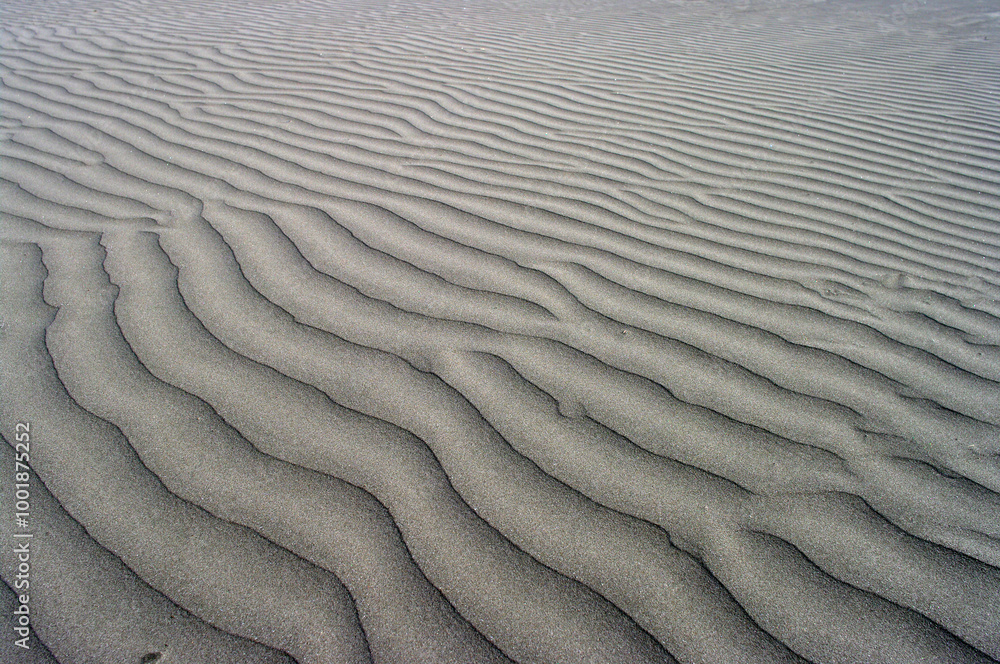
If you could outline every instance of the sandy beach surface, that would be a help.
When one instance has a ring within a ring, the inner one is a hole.
[[[737,0],[730,2],[647,0],[229,0],[21,0],[0,7],[0,577],[0,662],[78,664],[476,664],[985,663],[1000,660],[1000,6],[989,0]]]

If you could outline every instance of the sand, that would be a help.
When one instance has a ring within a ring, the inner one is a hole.
[[[549,664],[991,662],[1000,658],[1000,12],[987,0],[665,2],[648,0],[218,1],[71,0],[6,3],[0,12],[0,422],[2,662],[119,663],[545,663]],[[30,612],[30,638],[20,641],[17,610]]]

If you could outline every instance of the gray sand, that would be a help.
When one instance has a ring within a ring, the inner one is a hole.
[[[74,2],[14,2],[0,10],[0,432],[3,661],[94,664],[209,663],[832,663],[992,662],[1000,658],[1000,63],[1000,13],[986,0],[931,3],[777,0],[726,3],[623,0],[401,3],[312,1]],[[18,646],[16,609],[30,608],[31,651]],[[14,482],[29,485],[30,517],[19,523]],[[16,547],[30,532],[30,573],[20,573]]]

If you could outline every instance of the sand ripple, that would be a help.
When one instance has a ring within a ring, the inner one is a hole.
[[[645,662],[990,662],[1000,658],[1000,130],[999,17],[980,1],[856,8],[852,3],[468,2],[195,2],[176,7],[80,0],[5,6],[0,61],[0,244],[3,467],[14,467],[14,422],[32,423],[33,662],[523,662],[621,664]],[[4,606],[13,606],[12,505],[2,504]]]

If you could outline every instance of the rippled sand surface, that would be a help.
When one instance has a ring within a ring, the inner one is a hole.
[[[413,2],[52,0],[6,3],[0,12],[0,386],[4,626],[18,605],[14,534],[31,531],[31,652],[15,646],[12,625],[2,632],[2,661],[97,664],[584,663],[984,663],[1000,659],[1000,11],[990,2],[540,0]],[[30,524],[17,526],[12,498],[18,422],[30,423]]]

